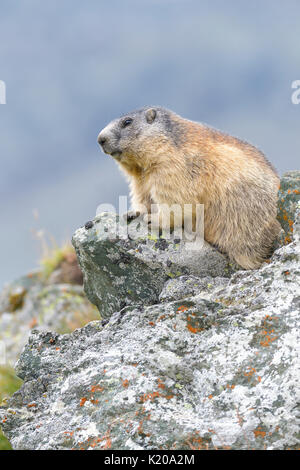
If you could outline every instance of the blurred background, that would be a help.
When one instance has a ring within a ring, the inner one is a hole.
[[[300,2],[296,0],[202,0],[86,0],[53,0],[47,3],[36,0],[0,0],[0,80],[6,81],[7,105],[0,105],[0,213],[1,219],[0,242],[0,286],[37,266],[39,255],[38,245],[33,232],[42,229],[52,234],[58,242],[69,239],[77,228],[93,217],[100,203],[113,203],[118,210],[118,195],[127,195],[127,184],[114,162],[100,151],[97,142],[97,134],[107,122],[125,112],[146,105],[162,105],[190,119],[201,121],[251,142],[265,153],[281,174],[289,169],[299,169],[299,135],[300,107],[291,103],[292,82],[300,78],[299,35]]]

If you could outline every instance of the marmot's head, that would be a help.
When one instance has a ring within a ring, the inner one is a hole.
[[[147,107],[128,113],[108,124],[100,133],[98,137],[98,142],[101,146],[104,152],[112,156],[121,164],[128,166],[135,166],[143,168],[149,164],[153,164],[153,159],[157,159],[163,150],[165,152],[172,146],[176,145],[180,138],[180,134],[178,117],[172,112],[160,107]]]

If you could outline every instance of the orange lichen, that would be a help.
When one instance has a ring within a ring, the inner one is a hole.
[[[264,438],[266,436],[266,432],[261,430],[261,427],[257,427],[259,428],[256,428],[253,432],[255,436],[255,438],[260,437]]]
[[[165,384],[158,378],[157,382],[158,380],[158,388],[165,389]]]
[[[164,319],[165,319],[166,315],[162,314],[164,315],[161,315],[158,319],[158,321],[160,321]]]
[[[194,334],[199,332],[203,330],[203,328],[197,328],[192,326],[191,324],[187,323],[187,328],[190,332]]]
[[[249,382],[251,381],[253,385],[261,382],[261,378],[257,373],[256,369],[252,367],[250,368],[249,368],[248,372],[244,372],[244,376],[247,377]]]
[[[105,389],[101,386],[97,384],[95,385],[93,385],[90,390],[91,393],[99,392],[103,392],[104,390]]]
[[[80,401],[80,407],[84,406],[85,402],[86,404],[87,398],[86,397],[82,397]]]
[[[127,388],[129,385],[129,380],[126,379],[122,381],[122,384],[124,388]]]
[[[196,436],[193,436],[189,439],[186,442],[192,451],[193,450],[207,450],[209,449],[209,445],[207,441],[206,443],[198,434],[200,433],[196,432]]]
[[[189,309],[187,306],[181,305],[183,306],[180,306],[177,310],[177,312],[183,312]]]
[[[210,442],[210,440],[200,437],[199,432],[200,431],[195,431],[186,441],[187,444],[191,450],[208,450],[212,448],[216,450],[220,449],[214,445]],[[224,444],[222,441],[221,437],[212,429],[208,429],[208,433],[209,432],[216,435],[222,444],[221,449],[226,450],[230,450],[230,447]]]
[[[149,400],[152,401],[156,398],[160,398],[158,397],[164,398],[168,400],[173,398],[175,396],[172,394],[164,395],[159,391],[155,391],[147,394],[143,394],[140,398],[140,401],[143,403]],[[165,387],[165,385],[161,382],[159,382],[158,386],[160,389],[164,389]]]
[[[99,400],[97,399],[91,399],[90,402],[95,405],[99,404]]]
[[[244,375],[250,377],[256,372],[256,369],[255,368],[251,368],[249,372],[244,372]]]
[[[156,398],[158,398],[160,395],[161,394],[157,391],[151,393],[145,394],[140,398],[140,401],[144,403],[144,402],[149,400],[152,401]]]
[[[186,326],[189,331],[194,334],[204,330],[204,328],[202,328],[199,326],[199,322],[193,318],[191,318],[191,315],[188,315],[187,318],[187,326]]]
[[[269,315],[265,315],[262,327],[263,328],[260,334],[266,337],[265,338],[264,340],[260,342],[260,345],[264,347],[268,347],[271,343],[277,339],[279,337],[274,335],[274,328],[272,328],[272,322],[278,320],[278,317],[273,317]]]
[[[265,342],[264,340],[260,342],[261,346],[266,347],[268,347],[270,344],[271,343],[277,339],[277,336],[273,337],[272,337],[268,335],[267,334]]]
[[[110,449],[112,444],[111,438],[109,432],[109,431],[102,437],[98,438],[94,438],[89,445],[89,446],[93,448],[97,447],[97,445],[103,442],[104,442],[104,446],[101,446],[102,449]]]
[[[148,413],[143,405],[140,410],[138,410],[135,414],[141,418],[137,429],[138,434],[142,434],[149,437],[151,434],[145,432],[143,426],[145,422],[150,420],[151,414],[149,411]],[[132,424],[133,423],[129,422],[129,427],[132,428]],[[129,428],[128,433],[130,430]]]
[[[168,395],[162,395],[162,397],[167,399],[168,400],[172,399],[174,396],[175,395],[172,394]]]
[[[233,385],[228,384],[227,383],[226,388],[229,389],[233,390],[235,387],[235,385],[231,384]]]
[[[80,401],[80,407],[84,406],[87,401],[89,401],[94,405],[95,405],[99,404],[99,400],[93,396],[97,392],[103,392],[105,388],[98,384],[93,384],[89,390],[90,396],[88,397],[82,397]]]

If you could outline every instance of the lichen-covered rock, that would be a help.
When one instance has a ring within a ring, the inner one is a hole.
[[[0,365],[0,406],[6,404],[6,397],[11,395],[20,388],[22,381],[16,377],[14,370],[8,366]],[[0,428],[0,451],[5,450],[10,450],[11,446],[7,439],[4,436]]]
[[[293,234],[294,216],[296,209],[297,205],[300,200],[300,171],[291,171],[284,174],[280,182],[279,196],[278,207],[278,219],[280,223],[284,230],[284,235],[283,233],[280,240],[282,244],[286,244],[290,243],[293,238]]]
[[[0,294],[0,403],[20,385],[20,381],[13,372],[13,367],[29,337],[30,331],[34,328],[40,331],[51,330],[60,333],[67,333],[83,326],[91,320],[99,319],[99,313],[96,307],[89,302],[83,292],[83,287],[79,285],[61,284],[52,285],[53,282],[65,280],[71,282],[80,281],[79,269],[77,264],[69,260],[56,269],[56,278],[46,278],[43,272],[38,270],[28,274],[5,286]],[[0,432],[0,450],[9,449],[10,445]]]
[[[205,242],[202,248],[197,250],[192,249],[190,244],[173,238],[169,240],[148,235],[146,226],[133,221],[128,225],[115,214],[103,213],[95,218],[92,222],[77,230],[73,237],[73,242],[84,277],[85,291],[90,301],[97,305],[102,317],[107,317],[128,305],[147,305],[157,303],[166,280],[187,274],[202,277],[208,276],[212,277],[221,276],[228,277],[234,270],[227,258]],[[134,233],[135,239],[129,236]]]
[[[181,276],[177,278],[171,279],[166,282],[160,295],[158,299],[162,302],[183,299],[195,295],[201,296],[201,298],[209,298],[212,292],[214,292],[217,287],[224,287],[229,281],[229,279],[225,277],[204,277],[202,278],[194,276],[189,276]]]
[[[236,272],[221,285],[217,280],[210,288],[202,286],[198,295],[191,291],[191,296],[171,301],[164,297],[159,304],[146,306],[130,306],[112,315],[108,323],[93,322],[69,335],[33,332],[17,365],[17,372],[25,384],[14,394],[6,408],[0,411],[4,431],[15,449],[284,449],[299,448],[299,424],[297,408],[299,393],[299,339],[300,207],[294,222],[294,242],[276,251],[271,261],[258,270]],[[174,296],[179,297],[180,288],[174,291]]]
[[[24,299],[27,293],[32,287],[37,286],[42,286],[42,277],[40,271],[35,271],[25,276],[23,276],[11,283],[5,286],[0,293],[0,314],[7,312],[13,312],[22,307],[24,302]]]
[[[33,328],[43,331],[50,329],[59,333],[67,333],[88,323],[89,321],[99,319],[99,314],[96,308],[89,302],[84,294],[82,285],[57,284],[51,285],[45,282],[39,272],[35,272],[27,276],[24,276],[4,288],[0,296],[0,340],[5,350],[5,364],[13,367],[22,349],[26,343],[30,332]]]

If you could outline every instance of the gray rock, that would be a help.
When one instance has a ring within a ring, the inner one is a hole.
[[[290,243],[293,238],[293,226],[295,221],[294,216],[296,209],[297,205],[300,200],[300,171],[289,171],[282,176],[280,183],[279,195],[278,210],[278,219],[280,223],[283,228],[283,233],[280,238],[281,244],[286,244]]]
[[[0,315],[6,312],[12,313],[19,309],[23,306],[25,297],[32,287],[38,286],[42,286],[42,282],[41,275],[40,271],[35,271],[25,276],[23,276],[11,283],[6,285],[3,289],[0,294]]]
[[[229,279],[224,277],[203,277],[189,276],[181,276],[177,278],[171,279],[166,282],[161,293],[159,297],[160,302],[164,302],[174,300],[178,300],[186,298],[195,295],[201,296],[201,298],[209,299],[217,287],[223,287],[229,283]]]
[[[101,322],[93,322],[69,335],[33,332],[17,365],[17,373],[24,381],[24,386],[10,399],[9,407],[0,411],[4,431],[15,449],[207,449],[294,449],[299,447],[299,423],[297,411],[297,398],[299,394],[299,308],[300,208],[295,218],[294,242],[277,250],[270,263],[266,263],[259,271],[237,271],[223,287],[218,283],[212,286],[209,298],[202,298],[201,294],[170,302],[138,307],[129,306],[121,312],[112,315],[109,322],[103,327]]]
[[[73,242],[84,277],[85,292],[92,303],[96,304],[103,318],[108,317],[128,305],[147,305],[157,303],[165,282],[169,279],[186,274],[202,277],[230,276],[234,269],[225,256],[205,242],[201,249],[192,249],[190,243],[173,239],[168,240],[148,235],[145,225],[133,221],[128,225],[115,214],[103,213],[95,218],[94,221],[76,231],[73,237]],[[130,234],[134,234],[136,238],[130,238]]]
[[[95,306],[90,303],[84,294],[82,286],[63,284],[49,285],[44,283],[39,275],[35,272],[33,276],[25,276],[4,288],[0,297],[0,340],[5,349],[5,365],[13,367],[28,339],[31,329],[33,328],[43,331],[52,330],[59,333],[68,333],[92,320],[99,319],[99,314]]]

